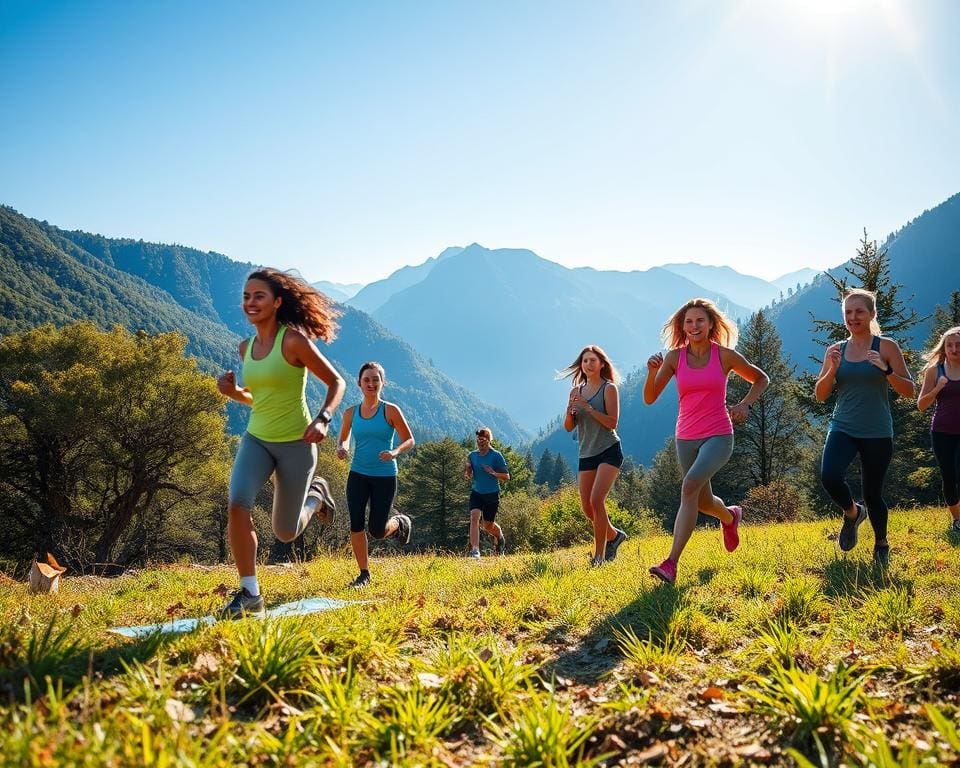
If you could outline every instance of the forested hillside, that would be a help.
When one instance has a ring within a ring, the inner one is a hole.
[[[150,333],[175,330],[188,337],[187,352],[197,357],[201,369],[211,373],[238,367],[237,352],[240,335],[252,332],[239,307],[243,281],[254,265],[235,262],[220,254],[129,239],[114,239],[83,232],[61,230],[47,223],[28,219],[8,207],[0,207],[0,262],[7,277],[0,286],[0,333],[5,335],[50,322],[60,326],[74,320],[89,320],[106,329],[114,325]],[[503,410],[490,406],[432,366],[412,348],[359,310],[344,308],[337,340],[322,349],[349,382],[348,401],[360,397],[353,380],[361,362],[377,358],[385,364],[391,384],[386,396],[403,406],[415,431],[423,437],[468,434],[482,422],[491,425],[506,441],[521,442],[527,435]],[[245,409],[230,405],[230,429],[240,431],[245,423]],[[322,399],[319,385],[311,379],[307,394],[313,408]]]

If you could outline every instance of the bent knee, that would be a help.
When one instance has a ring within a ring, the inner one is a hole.
[[[681,495],[685,497],[699,497],[701,492],[703,489],[703,484],[698,482],[693,482],[684,480],[681,486]]]
[[[273,531],[276,538],[283,543],[289,543],[296,539],[298,534],[296,530],[280,529],[274,527]]]

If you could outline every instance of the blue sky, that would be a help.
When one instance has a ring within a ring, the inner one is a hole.
[[[4,108],[0,128],[0,202],[58,226],[217,250],[235,259],[298,268],[307,278],[364,283],[437,254],[448,245],[527,248],[566,265],[639,270],[668,261],[697,260],[771,278],[796,268],[833,266],[851,256],[863,226],[877,239],[960,190],[960,4],[949,0],[811,0],[642,2],[84,2],[0,1],[0,57]]]

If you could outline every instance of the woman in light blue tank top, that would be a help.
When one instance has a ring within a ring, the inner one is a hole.
[[[876,317],[876,301],[874,293],[861,289],[852,289],[843,298],[843,315],[849,338],[828,348],[815,388],[817,401],[825,401],[836,387],[837,399],[830,421],[821,462],[821,482],[832,499],[843,510],[844,518],[838,541],[841,550],[849,551],[856,545],[859,525],[869,516],[875,535],[874,560],[884,568],[890,559],[887,532],[888,510],[882,495],[882,486],[893,452],[893,425],[889,401],[888,386],[904,397],[913,397],[914,386],[899,346],[891,339],[881,337]],[[863,504],[855,502],[845,478],[846,469],[858,454],[861,461]]]
[[[403,514],[391,515],[397,491],[397,455],[414,448],[415,442],[405,418],[398,406],[382,400],[380,396],[386,381],[384,369],[378,362],[363,363],[357,379],[363,396],[361,403],[345,410],[337,451],[338,458],[348,459],[351,434],[354,441],[354,451],[346,489],[350,519],[352,548],[361,573],[350,586],[360,588],[370,584],[368,549],[365,528],[369,528],[370,535],[377,539],[392,537],[404,544],[409,543],[412,526],[410,518]],[[370,511],[368,527],[366,521],[366,511],[369,504]],[[393,446],[396,435],[401,439],[399,445]]]
[[[580,448],[578,478],[581,506],[586,517],[592,522],[594,537],[594,549],[590,565],[597,566],[615,558],[620,544],[628,537],[624,531],[614,528],[610,522],[605,505],[606,497],[620,471],[624,458],[616,428],[619,417],[619,393],[616,385],[619,375],[606,353],[597,345],[588,345],[581,352],[575,361],[561,372],[560,377],[572,377],[573,385],[569,397],[563,426],[568,433],[576,427]]]

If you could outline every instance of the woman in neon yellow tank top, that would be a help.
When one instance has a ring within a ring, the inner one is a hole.
[[[225,372],[218,380],[219,392],[253,410],[236,456],[230,482],[229,519],[228,531],[231,549],[240,577],[240,588],[220,614],[226,619],[246,614],[262,615],[265,609],[255,572],[257,544],[251,513],[258,491],[272,474],[275,488],[272,521],[274,533],[280,541],[290,542],[301,534],[315,512],[324,515],[326,524],[332,523],[333,505],[325,479],[314,477],[317,456],[316,445],[326,437],[333,411],[340,403],[346,386],[343,379],[310,340],[316,337],[328,342],[334,338],[336,314],[328,299],[303,281],[281,271],[267,268],[252,272],[244,285],[242,309],[257,333],[239,344],[244,386],[238,387],[233,370]],[[305,390],[308,370],[327,385],[326,397],[318,417],[311,419],[306,405]]]

